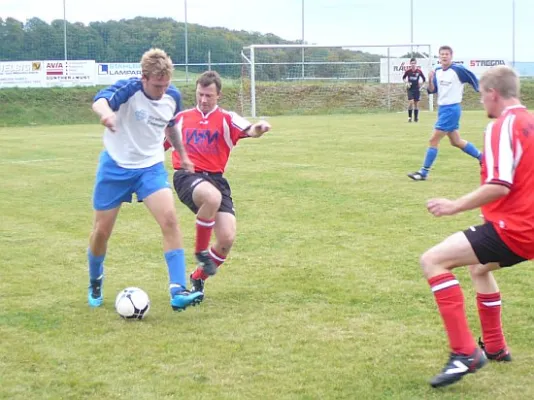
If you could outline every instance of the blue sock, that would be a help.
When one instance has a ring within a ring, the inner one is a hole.
[[[103,270],[104,266],[103,265],[105,254],[100,256],[94,256],[89,248],[87,254],[88,254],[89,272],[89,277],[91,281],[102,279],[103,275]]]
[[[175,249],[169,251],[164,254],[168,268],[169,276],[170,292],[171,296],[172,296],[186,288],[186,269],[185,254],[184,249]]]
[[[419,171],[421,175],[426,177],[428,174],[434,162],[437,157],[438,151],[438,149],[433,147],[429,147],[427,150],[422,169]]]
[[[468,142],[467,142],[466,146],[462,149],[464,152],[473,157],[479,160],[481,159],[481,153],[472,143]]]

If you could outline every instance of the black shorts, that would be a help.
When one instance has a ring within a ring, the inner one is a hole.
[[[493,262],[499,263],[500,267],[509,267],[528,260],[515,254],[502,240],[495,229],[492,223],[487,222],[481,225],[471,227],[465,230],[464,232],[478,259],[481,264],[485,264]]]
[[[205,181],[210,183],[220,191],[222,198],[219,212],[228,212],[235,216],[235,211],[233,201],[231,195],[231,189],[228,182],[223,176],[222,174],[216,174],[204,172],[192,173],[182,169],[174,171],[173,182],[175,190],[181,202],[187,206],[192,211],[196,214],[199,211],[193,200],[193,192],[195,187],[200,183]]]
[[[421,93],[419,89],[415,90],[416,89],[409,89],[407,90],[408,100],[420,101],[420,97]]]

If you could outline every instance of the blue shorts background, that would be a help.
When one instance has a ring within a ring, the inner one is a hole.
[[[168,174],[162,162],[146,168],[134,169],[121,168],[109,155],[105,149],[100,155],[93,195],[93,206],[95,210],[103,211],[113,209],[119,206],[124,202],[131,202],[133,194],[135,192],[139,202],[151,194],[164,188],[171,188],[168,179]]]
[[[435,129],[440,130],[446,132],[452,132],[459,129],[459,123],[461,115],[461,104],[453,104],[447,105],[439,106],[438,111],[438,117],[437,121],[435,125]]]

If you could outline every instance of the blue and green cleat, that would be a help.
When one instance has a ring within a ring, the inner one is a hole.
[[[174,311],[181,311],[185,310],[188,306],[195,306],[203,301],[204,295],[202,292],[191,292],[188,290],[184,289],[176,293],[172,296],[170,302],[171,306]]]

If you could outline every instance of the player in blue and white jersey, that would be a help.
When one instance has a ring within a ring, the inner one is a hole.
[[[122,80],[96,94],[92,108],[106,128],[104,132],[104,149],[100,155],[93,195],[94,223],[88,250],[89,278],[88,302],[91,307],[99,307],[103,301],[102,287],[104,274],[104,259],[106,255],[107,245],[122,203],[132,201],[133,193],[147,207],[160,226],[163,236],[163,248],[169,274],[170,303],[174,310],[182,310],[203,300],[203,293],[191,293],[186,288],[186,269],[182,238],[176,215],[175,204],[164,163],[164,150],[162,146],[165,136],[186,161],[184,168],[192,171],[193,167],[184,149],[180,133],[174,125],[174,118],[181,109],[181,96],[178,90],[170,84],[173,72],[172,59],[161,49],[151,49],[143,55],[141,61],[142,77]]]
[[[447,135],[451,144],[474,158],[480,161],[481,157],[481,152],[471,143],[461,138],[458,130],[461,113],[461,104],[463,96],[464,83],[469,83],[478,93],[479,89],[478,80],[475,75],[460,64],[453,64],[452,60],[453,52],[450,46],[442,46],[439,50],[439,54],[441,65],[436,70],[429,73],[428,94],[437,93],[438,111],[438,118],[433,131],[422,167],[419,171],[407,174],[412,179],[418,181],[426,180],[430,170],[438,154],[438,146],[441,140]]]

